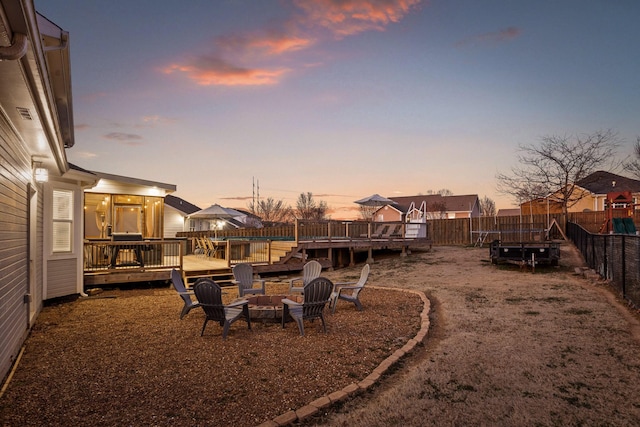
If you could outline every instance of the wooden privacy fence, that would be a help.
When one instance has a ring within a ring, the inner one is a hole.
[[[536,241],[545,240],[548,236],[548,231],[554,220],[562,228],[564,223],[560,214],[554,215],[539,215],[492,217],[485,217],[429,220],[430,237],[434,245],[466,245],[490,242],[497,239],[507,242]],[[561,236],[560,232],[551,226],[551,238],[556,238]]]
[[[434,245],[475,245],[482,239],[487,244],[491,241],[497,239],[507,242],[532,241],[563,238],[558,228],[564,232],[566,220],[562,214],[538,214],[534,215],[445,219],[427,220],[427,236]],[[206,237],[249,239],[290,240],[294,241],[320,239],[338,239],[343,238],[354,239],[366,237],[379,224],[359,220],[299,221],[294,224],[275,227],[251,228],[229,230],[185,232],[177,233],[181,238]],[[588,231],[597,233],[606,219],[606,212],[587,212],[583,213],[569,213],[568,219],[582,226]],[[634,217],[635,224],[640,224],[640,211]]]

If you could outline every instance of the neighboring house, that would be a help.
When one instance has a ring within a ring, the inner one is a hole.
[[[68,42],[69,34],[36,12],[31,0],[0,0],[0,367],[0,380],[6,376],[46,299],[82,292],[82,187],[94,184],[95,178],[91,174],[68,166],[65,150],[74,146],[73,117]]]
[[[478,195],[442,196],[437,194],[435,195],[426,195],[399,197],[390,197],[396,204],[385,205],[377,210],[373,216],[374,221],[404,221],[406,215],[411,207],[419,208],[424,205],[426,208],[426,219],[450,219],[476,217],[480,216],[480,205]]]
[[[194,220],[189,220],[187,216],[202,209],[197,206],[192,204],[178,197],[172,195],[168,195],[165,197],[164,222],[164,237],[175,237],[177,232],[190,231],[195,231],[195,225]]]
[[[244,227],[257,228],[262,228],[263,226],[262,222],[260,217],[246,210],[240,209],[235,208],[233,209],[241,213],[242,215],[239,219],[242,223]]]
[[[209,207],[193,213],[188,216],[190,227],[188,231],[204,231],[249,228],[261,228],[262,224],[259,217],[248,212],[241,210],[223,207],[218,204],[214,204]]]
[[[576,183],[575,195],[582,198],[572,206],[567,207],[569,212],[578,212],[601,211],[605,210],[605,202],[607,193],[627,191],[631,192],[635,204],[640,200],[640,180],[633,179],[605,171],[596,171]],[[562,213],[562,203],[558,202],[554,196],[555,193],[544,198],[540,198],[522,203],[521,206],[522,214],[527,215],[531,213],[535,214],[558,213]]]
[[[496,216],[500,217],[509,216],[518,216],[522,213],[521,212],[520,208],[502,208],[504,209],[499,209],[496,215]]]

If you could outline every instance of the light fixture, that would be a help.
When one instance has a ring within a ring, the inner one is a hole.
[[[41,162],[34,162],[34,175],[35,181],[39,183],[46,182],[48,181],[48,170],[45,168],[41,167]]]

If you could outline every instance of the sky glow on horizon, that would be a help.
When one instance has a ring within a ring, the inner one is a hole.
[[[78,0],[35,0],[36,9],[70,34],[76,146],[67,151],[68,160],[81,168],[178,185],[174,194],[204,209],[214,203],[245,210],[253,196],[253,181],[259,182],[260,197],[279,199],[294,207],[299,194],[309,192],[329,205],[333,219],[356,218],[360,210],[353,201],[375,193],[388,197],[416,195],[447,188],[457,195],[472,194],[491,197],[500,209],[514,206],[514,200],[497,193],[495,175],[516,165],[518,145],[536,143],[546,135],[582,135],[613,128],[623,143],[617,153],[621,159],[632,154],[632,146],[640,132],[640,56],[638,52],[640,3],[630,0],[611,2],[570,0],[559,2],[376,0],[250,0],[93,2]]]

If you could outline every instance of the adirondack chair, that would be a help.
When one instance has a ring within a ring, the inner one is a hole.
[[[369,264],[367,264],[362,268],[359,280],[356,282],[345,282],[335,283],[334,291],[332,293],[330,305],[333,313],[335,313],[336,306],[339,299],[354,303],[358,311],[362,311],[363,307],[359,299],[359,294],[363,289],[367,281],[370,270]]]
[[[299,292],[303,292],[304,287],[312,280],[319,277],[321,273],[322,267],[318,261],[313,260],[306,263],[303,267],[303,276],[290,279],[290,283],[289,290],[290,293]],[[294,285],[298,284],[298,286]]]
[[[284,329],[287,319],[292,318],[296,321],[301,336],[304,336],[304,320],[313,320],[317,318],[321,319],[324,332],[326,333],[326,326],[324,316],[324,310],[326,305],[330,300],[334,285],[329,279],[323,277],[319,277],[310,281],[304,288],[304,299],[302,303],[296,302],[286,298],[282,300],[283,305],[282,326]]]
[[[194,285],[195,294],[206,315],[202,329],[201,336],[203,335],[208,321],[210,320],[218,322],[223,328],[222,338],[226,339],[230,327],[233,323],[241,318],[245,319],[250,330],[251,326],[248,304],[248,300],[240,300],[227,305],[222,304],[222,291],[219,285],[213,280],[206,278],[199,278]]]
[[[232,270],[234,277],[232,283],[237,285],[239,296],[242,297],[247,294],[258,294],[265,295],[265,279],[255,279],[253,276],[253,266],[248,263],[241,263],[234,266]],[[254,283],[258,283],[261,287],[257,288],[253,287]]]
[[[199,302],[194,302],[191,297],[195,293],[191,291],[187,291],[185,286],[181,275],[179,271],[173,268],[171,274],[171,279],[174,287],[178,294],[183,299],[184,303],[180,316],[181,320],[192,309],[199,306]]]

